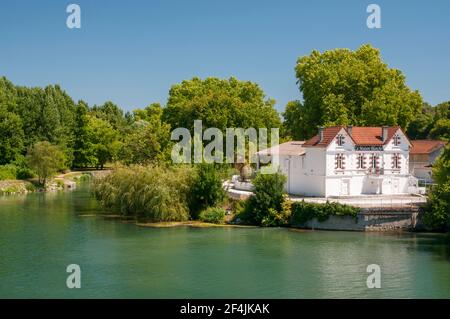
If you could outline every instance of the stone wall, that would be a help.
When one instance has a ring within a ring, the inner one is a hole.
[[[298,225],[298,227],[312,229],[335,230],[364,231],[381,231],[404,230],[413,230],[420,226],[419,214],[418,210],[406,211],[390,211],[386,210],[382,211],[364,210],[358,214],[356,218],[346,216],[342,217],[334,216],[330,216],[326,221],[320,222],[316,219],[311,220],[302,225]]]

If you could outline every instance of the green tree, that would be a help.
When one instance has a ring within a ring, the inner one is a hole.
[[[72,167],[86,167],[98,164],[97,163],[95,146],[91,142],[89,138],[88,115],[88,107],[86,103],[80,100],[76,108],[75,119],[74,135],[73,152],[73,160]]]
[[[411,122],[407,130],[407,134],[410,139],[428,139],[430,131],[433,125],[434,114],[435,112],[433,107],[427,103],[424,103],[421,113],[416,116]]]
[[[122,149],[120,153],[120,159],[127,164],[146,163],[158,161],[167,161],[170,157],[171,148],[170,131],[170,125],[162,121],[162,107],[158,104],[153,104],[142,110],[134,110],[136,120],[132,125],[129,134],[125,136]]]
[[[118,152],[121,146],[121,144],[118,139],[118,132],[112,127],[110,123],[106,121],[91,115],[88,115],[87,128],[87,137],[89,144],[93,146],[95,157],[95,167],[103,169],[105,163],[112,160],[117,158]]]
[[[379,51],[369,45],[365,45],[353,52],[347,49],[338,49],[326,51],[322,53],[315,50],[309,55],[297,59],[296,74],[303,97],[303,121],[308,137],[315,134],[317,126],[338,125],[359,125],[363,126],[398,125],[407,128],[409,124],[420,111],[423,103],[420,94],[416,91],[412,91],[405,85],[405,78],[401,71],[389,68],[381,59]],[[300,132],[295,134],[303,136]]]
[[[204,128],[214,127],[224,130],[229,127],[250,128],[248,127],[261,128],[279,128],[281,124],[279,116],[277,112],[274,108],[274,100],[270,99],[266,99],[263,90],[256,84],[249,81],[240,81],[232,77],[229,79],[207,78],[203,80],[196,77],[190,80],[186,80],[179,84],[174,85],[170,90],[167,106],[164,110],[163,120],[170,124],[172,128],[176,128],[181,127],[193,130],[194,120],[202,120]]]
[[[437,184],[432,189],[425,212],[424,219],[424,223],[429,227],[436,230],[450,230],[450,147],[448,144],[436,162],[433,168],[433,178]]]
[[[22,152],[24,148],[24,135],[22,127],[22,122],[19,116],[13,113],[6,110],[7,109],[0,104],[0,165],[7,164],[15,160]]]
[[[127,124],[122,108],[121,110],[117,105],[110,101],[106,101],[103,105],[99,106],[94,105],[91,110],[91,114],[107,122],[116,130],[122,132]]]
[[[307,126],[304,107],[300,101],[290,101],[286,106],[284,113],[282,114],[284,119],[283,124],[283,130],[282,135],[285,137],[290,137],[295,140],[302,140],[308,138]]]
[[[214,164],[209,164],[203,163],[196,166],[196,173],[191,186],[190,195],[190,209],[192,217],[197,218],[199,212],[209,207],[212,207],[221,204],[225,197],[225,192],[223,188],[221,174]]]
[[[56,172],[65,168],[65,157],[64,153],[60,150],[58,146],[52,144],[47,141],[41,141],[43,142],[38,142],[31,147],[28,152],[27,157],[29,167],[33,169],[38,176],[39,182],[40,184],[45,186],[47,179],[55,174]]]
[[[436,121],[433,125],[433,127],[430,131],[430,138],[437,139],[446,140],[450,140],[450,119],[441,118]]]

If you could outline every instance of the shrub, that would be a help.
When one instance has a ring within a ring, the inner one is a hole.
[[[183,166],[167,168],[165,167],[152,165],[146,166],[136,165],[129,167],[118,167],[110,174],[103,178],[94,180],[93,187],[93,192],[95,196],[105,208],[111,209],[125,216],[133,216],[139,219],[148,219],[152,221],[180,221],[189,219],[187,199],[192,177],[192,169]]]
[[[291,221],[291,225],[300,225],[306,222],[315,218],[320,222],[327,220],[331,216],[350,216],[356,218],[358,213],[360,210],[355,207],[334,202],[328,202],[328,201],[324,204],[312,203],[308,203],[304,201],[292,203],[291,209],[292,213]]]
[[[12,180],[16,179],[17,169],[16,165],[8,164],[6,165],[1,165],[0,168],[0,180]]]
[[[284,224],[284,219],[281,215],[285,198],[284,197],[284,185],[287,178],[279,172],[274,174],[258,174],[253,181],[254,189],[254,195],[249,198],[244,211],[240,214],[240,218],[250,223],[259,225],[276,226]]]
[[[431,190],[428,202],[425,208],[425,213],[423,219],[425,225],[431,230],[444,231],[448,231],[450,228],[450,147],[448,144],[441,155],[440,155],[433,168],[433,177],[437,184]]]
[[[199,219],[204,222],[219,224],[224,222],[225,214],[226,216],[226,211],[221,207],[213,207],[203,210],[199,215]]]
[[[429,197],[429,201],[425,207],[425,213],[423,216],[423,221],[427,228],[438,231],[447,231],[450,227],[450,183],[443,184],[439,184],[433,187]]]
[[[214,164],[203,164],[196,165],[195,174],[191,186],[189,197],[189,205],[192,217],[197,218],[199,212],[207,208],[216,206],[222,203],[225,197],[225,191],[222,185],[221,172],[216,168]]]
[[[33,178],[35,175],[32,169],[28,166],[27,161],[25,157],[21,155],[22,156],[17,157],[15,161],[12,163],[17,167],[16,174],[16,179],[24,180],[27,179]]]
[[[272,208],[269,209],[268,214],[266,214],[263,218],[261,222],[262,227],[263,226],[284,226],[289,224],[291,216],[291,210],[292,202],[288,199],[287,195],[284,195],[284,196],[280,211],[278,211]]]

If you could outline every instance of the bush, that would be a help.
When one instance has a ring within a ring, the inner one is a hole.
[[[139,219],[147,219],[153,221],[181,221],[189,219],[188,202],[188,194],[190,187],[192,176],[192,169],[183,166],[167,168],[165,167],[152,165],[146,166],[136,165],[127,168],[119,167],[115,169],[112,173],[101,179],[94,180],[93,192],[96,197],[104,207],[111,209],[125,216],[133,216]]]
[[[450,228],[450,183],[446,183],[444,184],[440,184],[433,187],[429,197],[429,201],[425,207],[425,213],[423,216],[423,222],[429,229],[439,231],[448,231]]]
[[[212,207],[204,210],[199,214],[199,219],[204,222],[219,224],[223,223],[225,218],[226,212],[222,207]]]
[[[29,168],[27,164],[26,158],[24,156],[20,156],[12,163],[17,167],[16,174],[16,179],[24,180],[27,179],[33,178],[35,175],[32,169]]]
[[[326,202],[325,204],[311,203],[303,202],[296,202],[292,203],[291,209],[292,213],[291,221],[291,225],[300,225],[306,222],[315,218],[320,222],[327,220],[331,216],[350,216],[356,218],[358,213],[360,210],[355,207],[334,202]]]
[[[0,180],[15,180],[16,178],[17,172],[17,168],[16,166],[11,164],[6,164],[8,165],[1,165],[0,168]]]
[[[189,205],[192,217],[197,218],[199,212],[207,208],[216,206],[222,203],[225,197],[225,191],[222,185],[221,172],[216,168],[214,164],[200,164],[196,166],[195,175],[193,179],[189,196]]]
[[[247,222],[258,225],[271,226],[277,226],[282,225],[286,222],[282,212],[283,210],[283,204],[285,200],[284,195],[284,185],[287,178],[279,172],[274,174],[258,174],[253,181],[254,189],[254,195],[250,197],[245,205],[244,211],[238,217]]]
[[[437,184],[436,186],[432,187],[427,204],[425,208],[425,213],[423,219],[424,223],[429,229],[439,231],[448,231],[450,228],[450,145],[447,145],[442,154],[440,155],[433,168],[433,177]]]

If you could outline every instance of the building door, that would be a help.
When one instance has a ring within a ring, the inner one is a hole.
[[[341,181],[341,196],[345,196],[350,194],[350,181],[349,179],[345,179]]]
[[[399,179],[397,178],[393,178],[392,181],[392,193],[395,194],[399,193]]]

